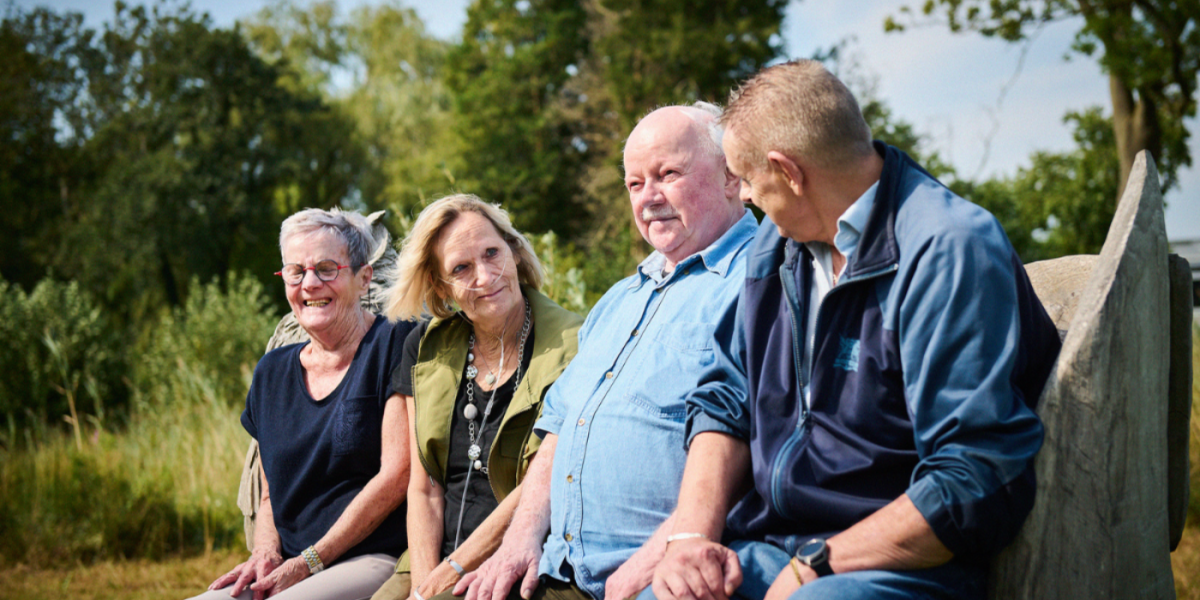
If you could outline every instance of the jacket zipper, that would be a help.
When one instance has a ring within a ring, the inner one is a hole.
[[[773,462],[771,486],[771,504],[779,515],[789,518],[793,518],[784,508],[781,502],[782,496],[782,474],[789,461],[790,455],[803,439],[810,427],[808,405],[804,398],[804,391],[808,384],[813,360],[812,356],[800,354],[800,339],[796,313],[798,309],[797,292],[795,288],[795,274],[788,269],[787,277],[783,277],[785,268],[781,265],[781,277],[787,301],[787,308],[791,322],[793,334],[793,353],[797,377],[800,384],[800,416],[794,432],[780,448]],[[831,295],[852,283],[856,283],[880,277],[898,270],[898,264],[893,264],[882,269],[850,278],[844,279],[830,290],[817,306],[816,333],[820,331],[822,309]],[[814,343],[814,355],[816,350]]]

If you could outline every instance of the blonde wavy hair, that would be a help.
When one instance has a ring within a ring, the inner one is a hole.
[[[448,296],[448,288],[443,284],[435,248],[442,231],[462,213],[474,212],[487,219],[509,246],[518,262],[517,273],[520,284],[541,290],[544,276],[543,268],[530,242],[514,228],[507,212],[497,205],[488,203],[471,194],[456,194],[439,199],[427,206],[420,214],[402,243],[398,263],[400,273],[395,282],[385,293],[385,314],[391,320],[407,320],[429,315],[440,318],[448,318],[454,314],[455,308]]]

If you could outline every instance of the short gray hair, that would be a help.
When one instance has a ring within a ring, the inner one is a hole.
[[[281,227],[279,244],[282,255],[289,240],[298,235],[303,236],[318,232],[328,233],[338,239],[344,244],[351,266],[355,272],[368,263],[377,248],[377,243],[372,233],[372,228],[366,217],[354,211],[345,211],[335,207],[329,210],[310,208],[302,210],[285,219]]]
[[[817,60],[799,59],[766,68],[754,75],[733,92],[721,120],[725,127],[734,131],[738,140],[739,160],[758,169],[766,166],[768,151],[779,151],[791,157],[808,159],[824,167],[841,171],[855,166],[863,158],[874,153],[871,132],[853,95],[844,84]]]

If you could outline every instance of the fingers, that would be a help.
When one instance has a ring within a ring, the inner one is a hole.
[[[464,593],[478,577],[478,571],[474,571],[464,575],[462,579],[454,586],[453,594],[457,596],[462,596]]]
[[[254,592],[253,597],[254,600],[261,600],[272,595],[276,577],[278,576],[270,575],[265,578],[259,580],[250,585],[250,589]]]
[[[513,586],[519,577],[517,572],[510,568],[502,570],[498,577],[495,579],[495,583],[489,594],[483,595],[483,600],[505,600]]]
[[[245,588],[255,581],[256,577],[255,569],[251,568],[242,568],[240,574],[230,589],[230,596],[233,597],[240,595]]]
[[[241,563],[230,571],[213,581],[208,588],[209,591],[220,589],[225,587],[237,580],[245,563]]]
[[[737,554],[726,547],[725,551],[724,572],[724,587],[725,595],[731,597],[743,581],[743,575]]]
[[[528,600],[531,598],[539,583],[538,574],[538,565],[537,561],[533,561],[528,566],[525,573],[520,590],[520,594],[523,599]]]

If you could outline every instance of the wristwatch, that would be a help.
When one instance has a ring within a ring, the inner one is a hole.
[[[829,564],[829,553],[827,544],[825,540],[820,538],[815,538],[803,544],[795,554],[795,558],[815,571],[819,577],[821,577],[834,574]]]

